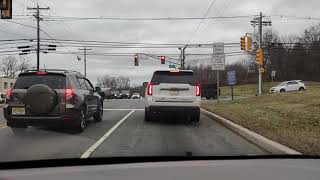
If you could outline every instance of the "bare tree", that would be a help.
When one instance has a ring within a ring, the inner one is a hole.
[[[26,70],[31,68],[32,64],[31,66],[30,60],[25,58],[21,56],[20,57],[20,61],[17,67],[20,72],[21,73]]]
[[[130,78],[126,76],[112,77],[108,75],[105,75],[101,77],[98,77],[97,81],[98,81],[97,85],[103,87],[107,87],[113,89],[121,90],[130,88]]]
[[[14,56],[9,56],[4,58],[3,58],[1,62],[0,69],[3,73],[4,73],[5,77],[15,77],[16,73],[17,71],[18,73],[18,69],[17,65],[18,61]]]

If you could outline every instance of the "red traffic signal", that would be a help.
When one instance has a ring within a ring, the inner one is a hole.
[[[165,64],[166,57],[164,56],[160,56],[161,64]]]

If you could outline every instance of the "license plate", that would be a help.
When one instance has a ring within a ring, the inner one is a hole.
[[[173,96],[178,96],[179,95],[179,91],[170,91],[170,95]]]
[[[23,107],[13,107],[12,110],[12,115],[25,115],[25,108]]]

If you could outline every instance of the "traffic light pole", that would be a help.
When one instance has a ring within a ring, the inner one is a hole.
[[[260,15],[258,23],[259,33],[259,48],[262,48],[262,12],[260,12]],[[262,95],[262,72],[261,70],[262,66],[260,65],[258,66],[259,70],[259,95]]]

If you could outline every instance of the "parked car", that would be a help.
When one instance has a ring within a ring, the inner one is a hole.
[[[91,117],[97,122],[102,121],[103,115],[103,100],[96,90],[92,85],[90,81],[80,73],[73,71],[50,69],[44,70],[28,70],[20,74],[19,75],[13,88],[7,91],[7,105],[3,108],[4,116],[7,121],[7,124],[15,133],[30,126],[57,126],[59,127],[66,126],[75,130],[78,132],[82,132],[86,126],[87,119]]]
[[[201,97],[205,97],[207,99],[212,99],[210,98],[217,99],[217,84],[202,84],[201,87]]]
[[[139,93],[133,93],[131,99],[141,99],[141,97]]]
[[[108,94],[107,99],[119,99],[120,97],[120,93],[117,91],[111,91],[109,95]]]
[[[130,91],[128,90],[123,90],[122,92],[121,90],[120,97],[122,99],[129,99],[130,97]]]
[[[200,84],[198,84],[195,75],[193,71],[189,70],[172,70],[170,71],[155,71],[151,80],[148,84],[145,96],[145,121],[152,121],[158,115],[165,113],[172,113],[177,114],[186,115],[190,121],[198,122],[200,117],[201,93]]]
[[[306,90],[306,87],[304,83],[300,80],[293,80],[291,81],[285,81],[281,83],[274,87],[270,88],[270,93],[286,92],[293,91],[299,91]]]

